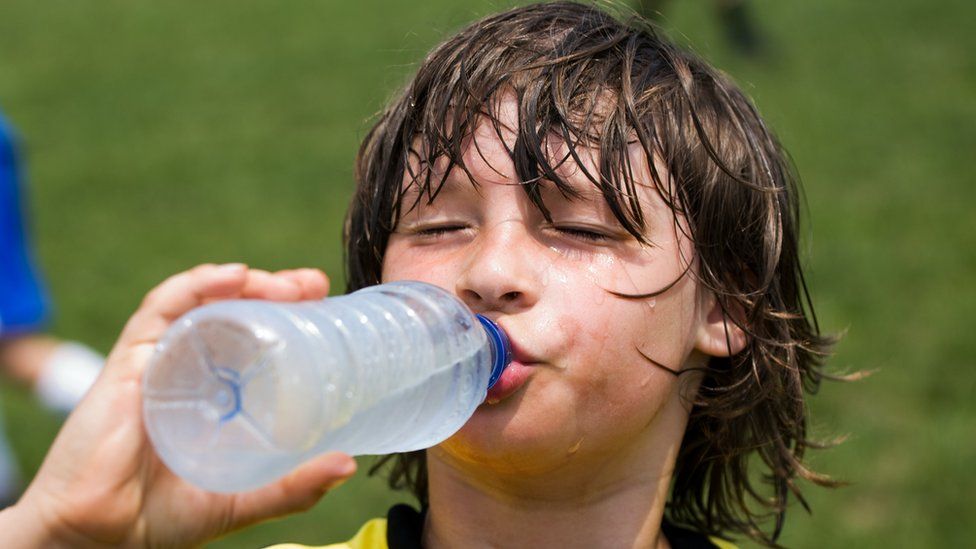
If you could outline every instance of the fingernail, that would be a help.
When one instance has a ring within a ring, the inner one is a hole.
[[[336,473],[341,476],[346,477],[353,475],[357,468],[357,464],[354,459],[350,458],[343,463],[337,467]]]
[[[244,263],[230,263],[224,264],[219,266],[218,269],[223,272],[233,272],[242,270],[247,267]]]
[[[335,477],[329,481],[327,485],[323,488],[327,490],[331,490],[340,486],[350,479],[357,468],[355,460],[351,458],[349,458],[342,463],[337,465],[334,471]]]

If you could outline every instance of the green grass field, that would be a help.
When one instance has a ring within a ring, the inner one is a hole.
[[[370,119],[436,42],[471,19],[509,5],[502,2],[272,1],[167,2],[131,1],[5,0],[0,8],[0,104],[27,141],[35,241],[59,310],[53,332],[86,341],[106,352],[144,293],[167,275],[201,262],[243,261],[268,269],[313,265],[332,273],[335,288],[342,288],[340,228],[352,181],[351,160]],[[743,60],[728,52],[708,2],[672,2],[665,26],[742,83],[793,154],[807,189],[805,255],[822,326],[845,335],[831,364],[836,371],[873,370],[875,375],[857,383],[825,385],[812,405],[817,435],[849,434],[846,444],[813,456],[814,466],[852,483],[840,491],[809,489],[813,515],[794,507],[782,542],[795,547],[890,547],[965,546],[971,539],[976,479],[969,468],[976,460],[976,339],[964,334],[976,306],[976,187],[969,164],[976,150],[976,36],[969,30],[976,6],[963,0],[871,2],[753,2],[771,54],[762,61]],[[213,547],[253,547],[279,541],[325,542],[345,539],[361,522],[407,496],[388,492],[380,481],[360,475],[304,515],[252,528],[213,543]],[[5,385],[1,402],[25,472],[35,472],[60,420],[40,410],[30,396]]]

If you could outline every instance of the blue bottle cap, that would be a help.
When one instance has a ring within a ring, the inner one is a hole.
[[[504,331],[493,321],[482,315],[478,314],[477,316],[488,336],[491,347],[493,364],[488,386],[489,390],[496,383],[504,370],[512,360],[512,353],[510,341]]]

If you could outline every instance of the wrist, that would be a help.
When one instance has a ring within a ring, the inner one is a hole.
[[[39,547],[50,548],[69,548],[108,547],[83,536],[55,520],[38,508],[30,504],[29,500],[22,498],[19,502],[0,511],[0,545],[6,549],[35,548]]]
[[[56,547],[63,544],[56,534],[45,523],[40,514],[31,512],[23,503],[19,502],[0,511],[0,545],[12,549],[42,547]]]

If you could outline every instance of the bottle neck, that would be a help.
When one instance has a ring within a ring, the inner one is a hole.
[[[512,352],[510,342],[506,334],[496,323],[484,316],[479,314],[477,317],[485,331],[488,338],[491,349],[492,357],[492,368],[488,386],[489,390],[496,383],[502,373],[512,360]]]

